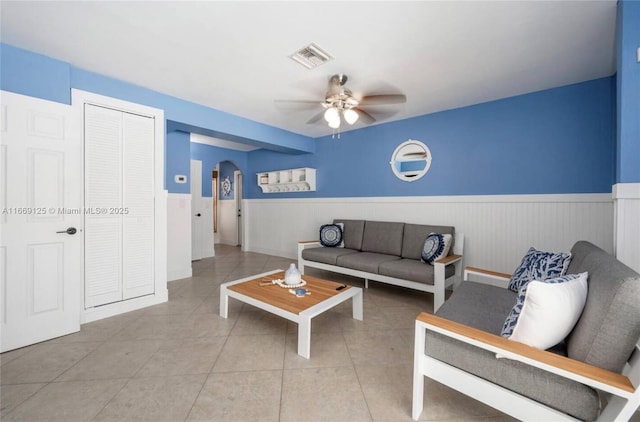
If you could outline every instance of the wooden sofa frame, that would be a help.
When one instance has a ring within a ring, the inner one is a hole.
[[[311,267],[343,274],[365,279],[365,288],[368,288],[368,284],[369,280],[405,287],[420,291],[431,293],[434,295],[434,313],[445,302],[445,290],[453,286],[461,280],[464,239],[464,234],[456,232],[453,248],[453,254],[434,262],[434,284],[432,285],[353,269],[329,264],[306,260],[302,256],[303,249],[314,247],[320,247],[320,241],[302,241],[298,243],[298,268],[303,275],[306,267]],[[449,278],[445,278],[445,267],[449,265],[455,265],[455,274]]]
[[[481,378],[426,355],[426,331],[429,330],[489,351],[584,384],[609,394],[606,407],[601,411],[597,421],[628,421],[640,405],[640,345],[636,346],[622,374],[606,370],[566,357],[545,351],[433,315],[422,312],[416,319],[415,328],[412,418],[417,421],[423,411],[424,377],[430,378],[512,416],[521,420],[542,420],[577,421],[577,419]],[[491,280],[488,284],[506,287],[511,275],[488,271],[466,266],[463,280],[468,280],[469,274],[478,274]]]

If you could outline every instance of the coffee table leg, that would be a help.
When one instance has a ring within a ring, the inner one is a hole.
[[[352,300],[353,316],[354,319],[362,321],[363,319],[363,297],[362,290],[360,290],[357,294],[353,296]]]
[[[306,359],[310,359],[310,352],[311,330],[311,318],[307,317],[303,317],[298,324],[298,354]]]
[[[227,292],[226,287],[222,287],[224,288],[221,288],[220,297],[220,316],[226,319],[228,316],[228,296]]]

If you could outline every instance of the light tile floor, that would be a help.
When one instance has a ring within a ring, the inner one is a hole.
[[[422,311],[432,311],[432,295],[374,283],[364,293],[364,321],[352,320],[349,301],[313,320],[311,358],[307,360],[297,355],[297,326],[287,321],[230,299],[229,319],[219,318],[219,285],[224,282],[275,269],[286,269],[291,260],[266,255],[240,252],[238,248],[216,244],[216,257],[192,263],[194,277],[169,283],[169,302],[126,314],[83,325],[80,332],[0,355],[1,405],[0,418],[5,421],[216,421],[411,421],[411,403],[413,326],[416,315]],[[509,421],[513,419],[435,382],[427,381],[427,398],[421,420]],[[362,280],[311,269],[309,274],[362,287]]]

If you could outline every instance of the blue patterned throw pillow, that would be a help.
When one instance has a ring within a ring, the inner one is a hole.
[[[343,231],[344,223],[337,223],[335,224],[325,224],[320,227],[320,242],[322,246],[327,247],[344,247],[343,236]]]
[[[520,289],[532,280],[545,280],[551,278],[562,276],[566,273],[568,267],[572,256],[570,252],[557,253],[540,251],[532,247],[523,258],[519,266],[514,272],[509,283],[508,289],[518,293]]]
[[[544,280],[534,280],[522,287],[519,291],[516,303],[506,319],[501,331],[501,336],[544,350],[559,343],[568,336],[582,313],[586,300],[588,287],[587,283],[588,273],[584,273],[567,275]]]
[[[430,233],[427,237],[424,244],[421,255],[421,261],[432,265],[436,261],[447,256],[452,242],[452,235],[448,234],[444,234]]]

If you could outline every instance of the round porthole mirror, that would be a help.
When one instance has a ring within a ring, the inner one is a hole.
[[[432,158],[429,148],[422,142],[415,140],[409,139],[398,146],[393,153],[391,159],[390,163],[392,170],[397,177],[402,180],[411,182],[419,179],[424,176],[429,169],[431,164]]]

